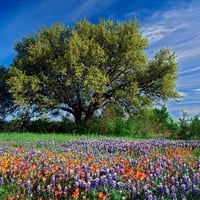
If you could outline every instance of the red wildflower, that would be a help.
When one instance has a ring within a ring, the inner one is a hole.
[[[107,194],[105,194],[102,192],[98,192],[98,198],[101,200],[105,200],[107,198]]]
[[[79,195],[79,189],[80,188],[76,187],[74,193],[73,191],[72,196],[74,199],[78,199]]]
[[[140,180],[144,180],[142,179],[146,178],[146,174],[142,171],[137,171],[136,173],[136,177]]]
[[[9,198],[8,196],[8,200],[14,200],[15,199],[14,196],[10,196]]]
[[[63,195],[61,194],[64,193],[60,190],[56,190],[55,192],[55,196]]]

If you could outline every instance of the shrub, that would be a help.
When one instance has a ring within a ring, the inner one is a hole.
[[[179,132],[177,134],[177,138],[180,139],[200,139],[200,119],[199,115],[197,115],[192,118],[190,118],[188,114],[185,111],[184,113],[183,111],[182,116],[179,120]]]
[[[189,126],[190,134],[191,138],[194,139],[200,139],[200,116],[198,115],[197,115],[193,117]]]

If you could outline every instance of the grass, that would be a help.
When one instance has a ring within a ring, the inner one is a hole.
[[[7,133],[1,132],[0,135],[0,141],[32,141],[45,140],[43,141],[50,140],[59,141],[72,140],[78,138],[96,138],[101,136],[92,135],[88,136],[79,135],[75,134],[48,134],[30,133],[26,133],[11,132]]]
[[[154,139],[159,138],[161,137],[157,134],[135,135],[126,135],[128,136],[120,135],[108,135],[90,134],[86,134],[66,133],[61,134],[55,133],[57,134],[50,133],[52,134],[44,133],[32,133],[26,132],[22,133],[18,132],[0,132],[0,141],[42,141],[51,140],[60,142],[65,141],[77,139],[94,139],[98,140],[103,139],[120,139],[129,140],[148,139]]]
[[[107,135],[89,134],[75,134],[71,133],[67,134],[51,134],[29,133],[7,132],[1,132],[0,135],[0,141],[38,141],[40,140],[44,141],[51,140],[60,142],[65,141],[77,139],[79,138],[84,139],[123,139],[127,140],[134,139],[141,139],[152,138],[149,136],[142,137],[140,136],[123,136]]]
[[[200,149],[199,148],[195,148],[193,151],[195,157],[200,158]]]

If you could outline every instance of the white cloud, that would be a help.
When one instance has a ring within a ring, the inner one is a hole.
[[[200,66],[195,66],[197,67],[193,67],[191,68],[180,72],[179,75],[184,75],[192,72],[196,72],[200,71]]]
[[[144,36],[148,38],[150,42],[150,51],[147,53],[153,54],[163,47],[167,47],[176,53],[179,66],[179,76],[177,82],[177,89],[182,98],[180,98],[178,103],[171,101],[167,104],[169,110],[172,115],[176,118],[181,115],[181,111],[184,111],[190,114],[200,114],[200,98],[199,94],[200,90],[200,67],[199,63],[200,53],[200,11],[200,1],[196,1],[194,0],[189,3],[181,4],[176,4],[175,7],[167,11],[158,11],[147,20],[142,29]]]
[[[82,17],[87,17],[87,18],[92,15],[93,15],[103,8],[108,6],[109,5],[110,5],[116,1],[114,0],[108,0],[104,1],[100,0],[85,0],[87,1],[83,1],[82,4],[81,4],[75,9],[69,13],[68,17],[74,19],[72,20],[76,20]]]
[[[200,87],[200,82],[199,77],[200,71],[196,71],[196,73],[191,74],[183,76],[180,76],[177,82],[178,87],[179,89],[177,90],[181,91],[185,91],[186,90],[191,92],[193,89],[198,88]]]
[[[192,49],[192,45],[190,48],[183,49],[185,48],[181,49],[178,50],[177,48],[178,55],[178,59],[180,60],[194,57],[200,56],[200,46],[194,45]]]
[[[94,8],[95,7],[97,6],[95,5],[100,3],[99,0],[86,0],[88,1],[83,1],[83,3],[69,14],[69,17],[72,18],[76,19],[80,17],[80,16],[84,14],[86,15],[89,10]]]
[[[152,44],[159,41],[164,38],[169,36],[172,33],[178,29],[180,27],[167,27],[163,25],[156,25],[158,26],[149,27],[144,30],[143,34],[146,38],[147,37],[151,44]]]
[[[200,11],[199,13],[200,5],[200,1],[196,2],[197,1],[193,1],[183,6],[182,4],[175,7],[170,10],[162,12],[160,11],[156,12],[152,17],[150,17],[148,22],[144,25],[142,30],[144,35],[150,40],[150,46],[155,45],[159,48],[164,46],[168,46],[171,49],[176,52],[179,61],[190,58],[200,56],[200,23],[198,19],[200,18]]]
[[[127,14],[126,14],[125,18],[131,18],[137,16],[137,12],[133,11],[134,12],[131,12]]]
[[[192,100],[188,101],[184,101],[180,103],[184,105],[188,105],[195,104],[195,105],[199,104],[199,101],[198,100]]]
[[[169,105],[167,105],[167,107],[171,116],[173,117],[173,119],[177,120],[181,118],[183,114],[183,112],[188,114],[190,116],[188,117],[193,117],[195,115],[199,115],[200,113],[200,107],[196,103],[193,107],[191,104],[187,105],[184,105],[180,103],[178,104],[173,104],[173,106]]]
[[[191,107],[187,108],[183,108],[183,111],[190,115],[199,115],[200,113],[200,109],[197,105],[196,107],[192,107],[191,109]]]
[[[179,90],[178,94],[182,97],[186,97],[188,94],[185,92],[180,92]]]
[[[198,88],[196,89],[192,90],[195,92],[200,92],[200,88]]]
[[[180,115],[182,112],[183,111],[193,115],[196,114],[200,114],[200,109],[199,102],[198,100],[194,100],[192,101],[185,101],[181,102],[183,101],[177,102],[171,102],[167,104],[168,109],[170,112],[171,113],[177,117],[180,117]]]

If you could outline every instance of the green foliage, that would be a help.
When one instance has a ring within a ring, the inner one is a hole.
[[[52,109],[61,109],[72,114],[77,122],[90,120],[94,115],[95,111],[99,109],[105,109],[113,99],[124,109],[131,111],[143,108],[151,104],[156,101],[165,101],[169,99],[178,97],[177,93],[174,91],[177,74],[177,64],[175,61],[175,55],[167,49],[161,49],[152,60],[148,60],[144,52],[148,45],[147,39],[142,36],[137,20],[123,23],[115,22],[108,20],[100,20],[98,24],[93,24],[86,20],[81,20],[72,27],[68,28],[62,25],[55,25],[49,28],[43,28],[33,35],[25,37],[21,41],[16,44],[15,49],[17,54],[9,71],[10,78],[7,82],[16,104],[19,105],[35,105],[39,108]]]
[[[41,119],[29,121],[23,121],[19,119],[17,119],[9,122],[3,123],[2,122],[2,126],[1,131],[12,132],[23,132],[40,133],[64,133],[83,134],[85,133],[86,134],[91,132],[85,123],[80,123],[78,124],[68,120],[58,121],[50,121],[47,119]],[[0,125],[1,127],[1,123]]]
[[[4,130],[9,132],[12,131],[10,132],[15,132],[17,130],[19,132],[21,132],[26,131],[24,126],[23,125],[22,121],[17,119],[16,120],[12,120],[12,121],[6,123],[6,126],[4,126]]]
[[[14,109],[12,97],[8,90],[9,90],[7,85],[6,82],[7,81],[9,77],[8,73],[8,69],[3,67],[4,66],[0,66],[0,120],[2,120],[3,121],[8,115],[12,113]]]
[[[173,121],[168,112],[166,107],[150,109],[144,109],[140,111],[140,113],[127,117],[124,112],[119,105],[114,102],[112,102],[104,111],[99,117],[94,118],[86,123],[82,122],[77,123],[70,120],[66,118],[63,118],[62,121],[51,121],[47,118],[44,117],[34,121],[30,120],[26,120],[18,119],[7,122],[2,121],[0,124],[1,131],[12,132],[19,132],[46,133],[70,133],[78,135],[90,135],[94,134],[99,135],[120,137],[137,138],[149,138],[162,137],[173,139],[200,139],[200,118],[198,114],[191,119],[187,113],[183,113],[182,119],[181,117],[178,122]]]
[[[176,136],[176,138],[183,139],[200,139],[200,117],[199,115],[195,115],[195,116],[191,118],[185,111],[184,113],[183,111],[182,116],[179,120],[179,130]]]
[[[170,135],[171,133],[171,137],[172,137],[177,134],[177,133],[179,129],[178,125],[171,117],[165,106],[162,106],[161,109],[155,108],[153,110],[153,120],[159,130],[160,133],[165,132],[169,132]]]
[[[197,158],[200,158],[200,148],[194,148],[193,152],[193,156]]]
[[[150,109],[146,109],[142,111],[138,114],[133,116],[127,116],[128,114],[123,111],[119,105],[114,102],[106,108],[100,117],[94,118],[86,123],[82,122],[77,123],[73,122],[66,118],[61,121],[51,121],[47,118],[44,117],[37,120],[27,120],[26,113],[23,118],[21,118],[2,124],[2,131],[10,131],[14,132],[16,131],[21,132],[44,133],[62,133],[85,134],[95,134],[108,136],[112,136],[139,138],[164,137],[166,132],[171,134],[172,130],[168,124],[166,125],[163,121],[163,124],[159,124],[162,119],[159,119],[157,114],[155,114],[155,110]],[[156,113],[160,111],[156,110]]]
[[[88,125],[93,133],[95,132],[99,134],[110,135],[122,136],[126,136],[134,138],[146,138],[157,137],[160,135],[154,135],[155,131],[154,127],[155,123],[152,119],[152,110],[143,110],[143,114],[127,117],[123,112],[118,105],[114,104],[112,104],[106,109],[101,118],[96,119],[92,121],[93,122],[88,124]]]
[[[129,131],[126,121],[121,117],[117,117],[112,119],[111,119],[106,122],[107,130],[107,134],[111,134],[121,136],[129,136],[130,134],[129,135]]]
[[[183,139],[189,139],[190,137],[190,132],[189,128],[190,122],[188,114],[185,112],[182,113],[182,118],[179,119],[179,125],[180,129],[177,135],[178,138]]]
[[[191,138],[194,139],[200,139],[200,116],[198,115],[197,115],[193,117],[190,124],[189,129],[190,127]]]
[[[5,198],[9,193],[9,189],[8,191],[7,187],[3,186],[5,187],[0,186],[0,199],[5,199]]]

